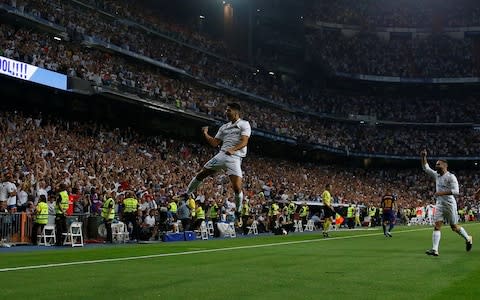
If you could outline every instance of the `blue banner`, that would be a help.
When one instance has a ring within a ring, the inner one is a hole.
[[[62,74],[44,69],[25,63],[21,62],[1,56],[0,57],[0,74],[19,79],[40,84],[62,90],[67,90],[67,75]]]

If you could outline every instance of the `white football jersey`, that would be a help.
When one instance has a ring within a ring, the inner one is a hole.
[[[225,151],[230,148],[236,145],[240,142],[241,136],[246,136],[250,137],[251,133],[251,127],[248,121],[243,120],[239,118],[235,123],[229,122],[221,126],[216,134],[215,138],[222,141],[221,151]],[[247,153],[247,148],[246,146],[241,149],[236,151],[234,155],[241,157],[245,157]]]
[[[459,187],[457,179],[455,175],[449,172],[444,173],[446,174],[441,175],[429,167],[428,163],[422,166],[426,173],[435,178],[436,184],[436,192],[446,191],[450,191],[453,195],[437,196],[436,198],[437,202],[450,202],[455,201],[454,195],[459,195]]]

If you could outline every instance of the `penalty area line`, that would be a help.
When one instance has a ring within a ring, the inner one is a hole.
[[[230,247],[199,250],[178,252],[147,255],[116,258],[102,259],[81,261],[36,265],[1,268],[0,272],[7,272],[24,270],[41,269],[70,266],[94,264],[113,262],[126,261],[145,259],[165,257],[207,253],[228,251],[235,250],[249,249],[298,244],[318,242],[322,241],[324,242],[338,240],[367,237],[378,235],[383,235],[382,231],[377,233],[358,234],[349,236],[341,237],[322,238],[306,240],[292,241],[273,243],[251,245]],[[432,230],[429,226],[428,228],[412,229],[399,231],[395,231],[395,234],[413,232],[417,231]]]

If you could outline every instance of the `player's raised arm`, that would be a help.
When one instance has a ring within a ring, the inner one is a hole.
[[[425,149],[420,152],[422,169],[429,175],[434,177],[436,174],[436,172],[432,169],[430,167],[427,160],[427,153],[426,149]]]
[[[202,132],[206,140],[211,146],[216,147],[220,145],[222,141],[219,139],[213,137],[208,134],[208,130],[209,128],[208,126],[204,126],[203,128],[202,126]]]
[[[420,152],[421,162],[422,167],[423,169],[425,165],[428,164],[426,156],[427,156],[427,152],[426,149],[424,149]]]

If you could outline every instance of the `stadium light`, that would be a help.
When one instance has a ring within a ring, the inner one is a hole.
[[[201,15],[198,17],[201,19],[205,19],[205,16]]]
[[[58,41],[61,41],[62,39],[60,37],[54,36],[53,38]]]

